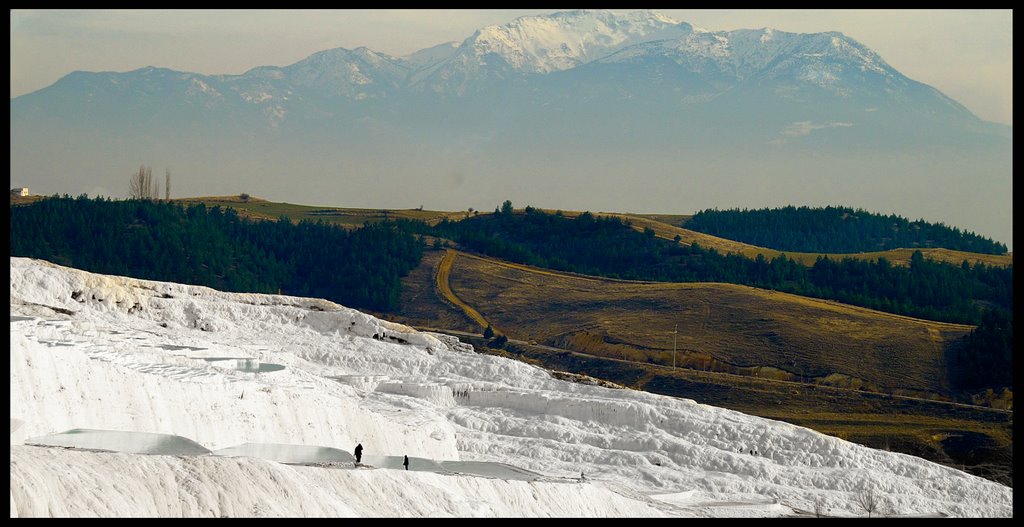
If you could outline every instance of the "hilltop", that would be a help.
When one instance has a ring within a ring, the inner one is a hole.
[[[176,198],[171,201],[186,203],[202,203],[209,207],[218,206],[235,208],[242,216],[257,219],[277,219],[285,215],[294,221],[308,220],[315,221],[319,220],[348,227],[357,227],[366,222],[401,219],[421,220],[433,225],[445,218],[454,221],[492,213],[488,211],[444,211],[416,209],[376,209],[341,207],[323,207],[276,202],[253,196],[243,199],[236,195]],[[679,226],[693,215],[642,214],[623,212],[596,212],[595,215],[618,217],[628,222],[633,228],[642,232],[646,228],[653,229],[658,237],[670,240],[680,237],[679,243],[686,245],[696,242],[706,248],[713,248],[724,254],[734,253],[754,258],[759,254],[771,260],[784,252],[699,232]],[[1004,267],[1012,264],[1012,253],[995,255],[953,250],[945,248],[898,248],[884,251],[841,253],[807,253],[786,251],[784,255],[810,267],[819,256],[826,256],[834,260],[850,258],[872,261],[882,257],[897,265],[908,265],[913,251],[918,250],[928,259],[959,265],[964,261]],[[569,218],[578,216],[583,211],[557,210]],[[555,213],[556,209],[541,209],[548,213]]]

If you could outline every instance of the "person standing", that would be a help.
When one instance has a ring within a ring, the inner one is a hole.
[[[360,442],[355,448],[354,455],[355,453],[356,463],[360,463],[363,448]]]
[[[409,463],[409,459],[407,455],[405,455],[404,458],[403,465],[405,468],[405,470],[408,470]]]

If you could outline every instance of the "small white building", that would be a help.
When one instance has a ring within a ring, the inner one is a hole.
[[[14,196],[27,196],[29,195],[29,191],[28,187],[23,187],[21,188],[12,188],[11,191],[11,195]]]

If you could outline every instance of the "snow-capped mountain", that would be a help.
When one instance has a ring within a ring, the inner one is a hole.
[[[654,57],[666,57],[692,73],[732,79],[734,83],[753,82],[774,78],[787,78],[834,91],[835,95],[846,96],[852,95],[839,88],[844,78],[852,74],[872,73],[887,80],[903,77],[871,50],[839,33],[796,34],[769,29],[710,32],[706,31],[693,31],[679,38],[660,40],[645,45],[631,46],[596,60],[597,63],[641,63]]]
[[[933,89],[909,79],[890,66],[877,53],[838,32],[798,34],[767,29],[717,32],[695,31],[680,38],[662,40],[628,47],[594,61],[594,65],[622,64],[634,68],[645,68],[650,62],[673,63],[683,72],[710,81],[717,81],[716,95],[724,95],[731,90],[760,91],[785,99],[799,98],[802,91],[815,90],[833,97],[836,104],[848,99],[859,103],[872,102],[894,110],[902,105],[915,102],[916,90],[927,91],[926,99],[917,103],[933,103],[935,112],[945,112],[965,120],[976,120],[966,108]]]
[[[478,31],[463,44],[463,48],[478,57],[488,54],[498,55],[516,71],[528,73],[547,73],[571,68],[607,54],[612,50],[647,41],[669,39],[690,33],[691,26],[653,12],[639,11],[620,15],[609,11],[573,11],[544,16],[521,17],[504,26],[489,26]]]
[[[834,203],[837,195],[908,216],[933,218],[1003,240],[1011,239],[1009,190],[1011,128],[983,121],[934,88],[908,78],[867,47],[838,32],[799,34],[769,29],[707,30],[651,12],[574,11],[518,18],[506,24],[484,27],[458,44],[448,42],[397,58],[364,48],[324,50],[289,66],[260,66],[240,75],[203,75],[151,67],[124,73],[73,72],[49,87],[11,100],[12,170],[24,184],[47,193],[121,189],[121,174],[148,158],[195,179],[180,187],[208,194],[248,191],[308,203],[326,203],[356,194],[365,198],[360,206],[409,206],[430,195],[437,208],[489,207],[505,198],[559,207],[687,212],[712,207]],[[104,181],[75,189],[59,177],[72,165]],[[299,187],[280,180],[297,167],[320,178]],[[690,170],[683,204],[672,176]],[[233,182],[212,188],[211,170]],[[479,188],[504,193],[484,202]],[[465,174],[472,174],[472,185],[456,188]],[[618,189],[624,173],[634,184]],[[347,192],[335,180],[348,175]],[[751,172],[765,173],[768,178],[745,178]],[[961,196],[954,208],[948,196]],[[609,184],[592,185],[593,176]]]
[[[351,51],[339,48],[317,53],[280,71],[292,86],[306,88],[323,94],[338,95],[357,100],[367,97],[398,90],[411,68],[409,64],[394,57],[372,51],[364,46]],[[244,77],[238,81],[249,79]]]
[[[871,490],[877,501],[875,516],[1012,517],[1013,491],[1008,487],[912,456],[868,448],[804,428],[676,398],[599,385],[582,376],[560,376],[512,359],[478,354],[450,337],[424,333],[319,299],[221,292],[204,287],[94,274],[37,260],[10,258],[10,516],[195,517],[254,516],[765,517],[812,515],[817,503],[825,516],[866,516],[857,499]],[[354,466],[349,454],[357,443],[365,448],[362,466]]]
[[[72,73],[51,87],[11,101],[15,112],[46,111],[52,104],[46,92],[56,93],[85,106],[132,104],[151,99],[162,105],[195,105],[210,110],[304,104],[310,108],[297,113],[309,118],[334,115],[348,104],[375,98],[411,96],[425,89],[439,94],[486,95],[487,89],[502,93],[511,85],[525,86],[524,91],[545,90],[549,74],[560,73],[559,78],[595,78],[595,72],[613,65],[639,79],[655,74],[671,79],[673,91],[690,91],[694,84],[706,88],[707,98],[680,97],[673,106],[692,105],[742,89],[785,99],[798,97],[801,90],[819,89],[839,102],[858,104],[868,101],[893,106],[916,102],[908,87],[918,84],[902,75],[871,50],[838,32],[796,34],[769,29],[724,31],[707,31],[653,12],[572,11],[543,16],[521,17],[507,24],[484,27],[457,46],[447,42],[398,59],[363,47],[352,50],[339,48],[318,52],[290,66],[260,66],[240,75],[203,75],[149,67],[126,73]],[[934,99],[940,102],[930,113],[952,112],[964,119],[976,119],[963,107],[932,89]],[[572,92],[543,94],[535,101],[570,96]],[[666,64],[673,64],[676,72],[661,71]]]
[[[647,11],[619,14],[609,11],[572,11],[543,16],[525,16],[504,25],[494,25],[480,29],[462,43],[451,57],[433,67],[413,73],[409,83],[415,87],[426,87],[438,93],[453,91],[462,94],[467,89],[479,89],[481,84],[491,80],[507,80],[509,76],[520,74],[542,74],[570,69],[606,55],[615,50],[639,43],[674,38],[692,32],[692,27],[659,14]]]

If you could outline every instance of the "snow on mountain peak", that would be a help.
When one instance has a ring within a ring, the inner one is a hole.
[[[345,95],[358,99],[381,96],[381,90],[396,88],[409,72],[409,65],[401,60],[365,47],[360,47],[353,50],[342,48],[335,48],[315,53],[304,59],[281,69],[295,85],[320,87],[335,95]],[[364,90],[369,87],[375,87],[371,93]]]
[[[526,73],[546,73],[567,69],[600,57],[617,48],[647,41],[677,37],[693,30],[690,25],[650,11],[639,11],[620,13],[605,10],[597,11],[581,10],[520,17],[505,25],[493,25],[482,28],[462,45],[477,57],[493,54],[500,56],[515,70]]]
[[[802,34],[782,31],[770,28],[723,31],[694,30],[669,39],[646,42],[622,48],[596,61],[608,63],[640,61],[653,56],[666,57],[694,71],[714,71],[740,80],[761,76],[786,76],[831,90],[842,96],[848,95],[846,88],[842,87],[842,71],[872,72],[886,79],[899,74],[876,53],[854,40],[838,32],[829,32]]]
[[[697,72],[712,72],[740,81],[762,76],[789,78],[797,82],[813,84],[844,97],[850,94],[844,72],[868,72],[887,79],[898,74],[876,54],[861,44],[837,32],[798,34],[769,28],[714,31],[698,28],[652,11],[576,10],[520,17],[506,24],[487,26],[477,31],[444,59],[419,62],[420,69],[409,78],[409,85],[425,86],[438,93],[451,92],[462,94],[485,82],[507,83],[511,74],[545,74],[572,69],[593,62],[637,62],[649,56],[663,56]]]

